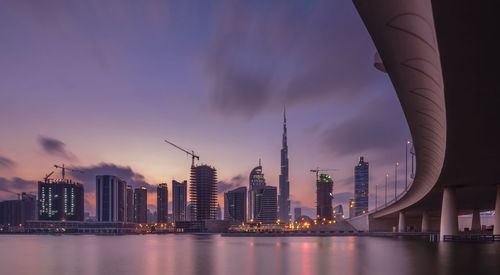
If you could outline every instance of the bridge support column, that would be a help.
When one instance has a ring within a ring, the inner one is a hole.
[[[421,232],[429,232],[429,216],[427,211],[423,211],[422,215]]]
[[[495,206],[494,229],[493,234],[498,235],[500,235],[500,185],[497,185],[496,203]]]
[[[400,212],[399,213],[399,217],[398,228],[398,232],[405,232],[406,230],[405,215],[402,211]]]
[[[445,187],[443,193],[442,208],[441,212],[440,229],[440,239],[443,240],[445,235],[458,235],[458,211],[457,211],[455,190],[449,187]]]
[[[477,209],[474,209],[472,215],[472,219],[471,230],[476,232],[481,231],[480,213],[481,212]]]

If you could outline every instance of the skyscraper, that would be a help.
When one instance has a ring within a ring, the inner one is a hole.
[[[119,177],[111,175],[98,175],[96,178],[96,215],[97,221],[116,222],[127,222],[127,199],[126,182],[120,179]]]
[[[272,186],[265,186],[256,189],[252,192],[253,196],[254,206],[254,222],[275,223],[277,219],[277,188]]]
[[[321,219],[332,220],[333,218],[332,200],[333,196],[332,194],[333,190],[333,180],[329,175],[325,174],[320,174],[320,175],[316,183],[317,191],[316,208],[317,206],[317,219]]]
[[[281,221],[287,223],[290,221],[290,207],[289,192],[289,167],[288,154],[287,137],[286,114],[286,109],[284,109],[283,135],[282,136],[281,162],[281,173],[279,176],[279,189],[278,206],[279,204],[278,212],[279,210],[278,216]]]
[[[355,179],[355,188],[354,192],[355,208],[354,212],[355,216],[357,216],[368,212],[368,203],[369,181],[369,166],[368,162],[365,162],[363,156],[361,156],[359,161],[357,165],[356,165],[354,169]]]
[[[247,187],[240,187],[233,190],[224,193],[224,220],[228,220],[228,221],[241,223],[242,222],[246,222],[247,206]]]
[[[144,187],[139,187],[134,189],[134,222],[139,223],[147,223],[148,214],[147,203],[147,189]]]
[[[180,182],[173,180],[172,183],[172,201],[173,221],[184,221],[188,219],[186,219],[187,201],[187,181]]]
[[[157,222],[160,223],[167,223],[168,221],[168,185],[165,183],[161,183],[157,188]]]
[[[248,199],[248,219],[254,219],[253,211],[254,207],[252,197],[253,197],[252,192],[257,188],[263,187],[267,185],[266,184],[263,172],[262,173],[262,168],[260,158],[259,160],[259,165],[252,170],[249,177]]]
[[[134,221],[135,223],[134,210],[134,195],[132,186],[128,185],[126,187],[127,205],[127,222],[133,223]]]
[[[84,189],[82,184],[65,179],[67,180],[38,182],[39,211],[38,214],[39,220],[70,221],[83,221],[84,217]]]
[[[198,221],[207,220],[215,220],[217,213],[217,173],[216,169],[207,165],[191,166],[190,191],[190,201],[193,207],[193,219]]]

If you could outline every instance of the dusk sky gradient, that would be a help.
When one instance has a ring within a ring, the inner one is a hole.
[[[396,160],[404,164],[405,142],[411,135],[389,77],[373,67],[375,48],[351,1],[347,0],[259,1],[167,1],[154,0],[134,1],[56,1],[0,0],[0,196],[0,200],[14,197],[5,191],[34,190],[36,181],[52,170],[55,163],[86,170],[84,174],[71,176],[84,182],[87,193],[86,211],[94,212],[95,173],[116,173],[136,186],[147,185],[152,192],[157,184],[170,181],[188,179],[190,160],[185,154],[162,141],[168,139],[197,153],[201,162],[217,168],[221,190],[248,183],[248,174],[261,157],[267,184],[278,186],[283,113],[283,105],[287,108],[291,198],[294,206],[315,207],[315,177],[308,169],[317,167],[341,169],[333,173],[336,197],[333,204],[346,203],[354,190],[354,166],[362,154],[370,164],[370,187],[373,195],[375,184],[384,184],[386,172],[392,179]],[[400,167],[401,183],[404,183],[404,165]],[[157,197],[149,195],[149,203],[153,206]]]

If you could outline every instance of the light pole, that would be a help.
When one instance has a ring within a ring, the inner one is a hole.
[[[390,175],[386,174],[385,187],[385,206],[387,206],[387,199],[388,183],[388,176]]]
[[[411,159],[411,178],[414,179],[414,160],[415,154],[414,149],[414,145],[413,143],[410,149]]]
[[[397,172],[399,164],[400,163],[396,162],[395,169],[395,200],[396,202],[397,194]]]
[[[378,191],[377,193],[378,189],[378,184],[376,184],[375,195],[375,211],[377,209],[378,201],[377,202],[378,197],[377,199]]]
[[[408,185],[408,147],[410,144],[411,143],[410,140],[407,140],[406,145],[406,150],[405,167],[406,165],[405,170],[405,191],[407,191]]]

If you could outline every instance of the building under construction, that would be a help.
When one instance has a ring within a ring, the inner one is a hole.
[[[84,221],[84,189],[82,184],[68,179],[62,179],[57,181],[45,180],[44,182],[40,181],[38,183],[39,213],[39,220],[66,221]]]
[[[217,172],[215,168],[205,165],[193,166],[191,167],[190,190],[189,189],[190,197],[190,201],[192,206],[191,217],[191,221],[215,220],[217,213]]]
[[[317,219],[333,220],[333,211],[332,204],[333,194],[332,196],[333,188],[333,180],[329,175],[325,174],[321,174],[318,179],[316,183],[317,187],[317,197],[316,201],[317,211]]]

